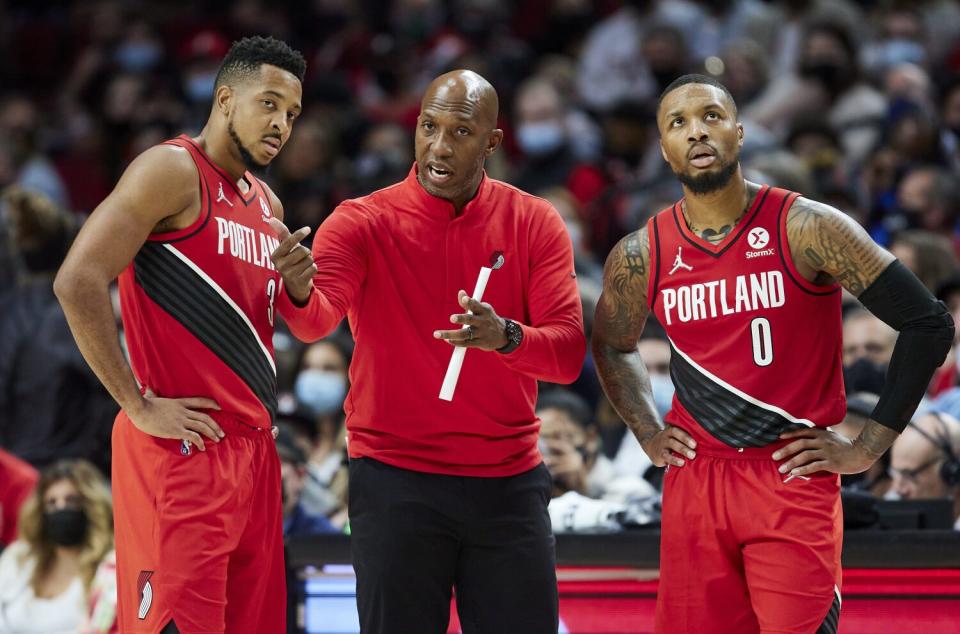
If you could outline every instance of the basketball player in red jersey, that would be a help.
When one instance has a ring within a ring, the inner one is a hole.
[[[662,154],[684,187],[684,199],[655,215],[644,228],[625,237],[609,255],[593,333],[593,350],[606,394],[655,464],[667,466],[663,492],[661,576],[656,615],[656,632],[813,634],[837,632],[841,599],[839,475],[865,471],[892,443],[912,415],[935,368],[941,364],[952,342],[953,324],[947,312],[906,268],[870,239],[858,224],[841,212],[791,192],[745,181],[737,159],[744,134],[731,93],[715,79],[689,74],[674,81],[661,96],[657,114]],[[841,366],[841,288],[846,288],[871,311],[900,332],[881,399],[860,436],[852,442],[826,428],[841,421],[845,408]],[[671,373],[677,391],[664,425],[659,418],[636,342],[651,311],[665,328],[672,346]]]
[[[288,296],[270,256],[293,247],[309,230],[297,231],[280,245],[268,221],[284,212],[270,189],[247,170],[268,165],[287,140],[300,109],[305,59],[278,39],[254,37],[235,42],[219,69],[209,121],[197,137],[182,136],[147,150],[131,163],[115,188],[85,223],[55,281],[55,288],[83,356],[122,408],[113,430],[113,488],[118,575],[119,627],[123,632],[285,632],[285,604],[279,465],[270,430],[276,411],[276,379],[272,342],[274,314],[280,312],[295,331],[299,312]],[[129,363],[122,354],[111,310],[107,286],[118,276]]]

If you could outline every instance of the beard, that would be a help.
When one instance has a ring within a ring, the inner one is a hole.
[[[733,160],[728,163],[721,165],[719,170],[700,174],[696,176],[684,173],[674,171],[675,175],[684,186],[689,189],[691,193],[698,195],[708,194],[721,189],[727,185],[737,170],[739,164],[737,160]]]
[[[259,163],[242,143],[233,126],[232,121],[228,121],[228,132],[236,147],[240,156],[242,162],[248,170],[253,171],[265,168],[268,164]]]

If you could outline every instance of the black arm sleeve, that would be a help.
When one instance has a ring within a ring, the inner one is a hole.
[[[873,420],[898,432],[902,431],[913,415],[928,386],[934,372],[944,361],[952,345],[954,334],[953,320],[943,302],[936,300],[926,287],[901,262],[894,260],[859,297],[860,302],[877,317],[899,332],[879,401],[871,416]]]

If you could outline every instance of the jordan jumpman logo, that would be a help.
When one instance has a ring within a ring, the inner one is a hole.
[[[685,269],[689,271],[693,271],[693,267],[683,262],[681,254],[682,250],[682,247],[678,247],[678,251],[674,262],[673,267],[669,272],[669,276],[673,274],[679,269]]]
[[[222,181],[219,184],[218,196],[215,202],[226,202],[229,206],[233,207],[233,204],[226,197],[224,193]]]

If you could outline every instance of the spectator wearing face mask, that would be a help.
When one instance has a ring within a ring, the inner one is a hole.
[[[904,4],[887,9],[880,18],[880,37],[875,41],[863,47],[861,55],[865,69],[875,75],[881,74],[885,71],[898,65],[907,63],[925,66],[928,60],[928,53],[924,43],[930,36],[925,32],[922,11]]]
[[[301,498],[307,479],[307,455],[297,441],[292,430],[281,422],[276,443],[281,465],[282,491],[283,532],[284,538],[324,533],[339,532],[325,516],[309,512],[303,506]]]
[[[523,159],[516,174],[511,183],[525,191],[536,192],[555,187],[565,187],[573,196],[579,205],[588,205],[602,192],[605,182],[600,170],[579,158],[575,151],[568,124],[570,113],[569,107],[554,85],[545,79],[534,77],[521,85],[516,96],[514,111],[517,144],[522,152]]]
[[[352,351],[349,341],[337,336],[332,336],[307,346],[303,354],[294,387],[295,396],[302,408],[314,421],[315,433],[308,455],[307,470],[308,476],[303,494],[303,506],[312,513],[328,516],[333,515],[345,506],[345,451],[346,435],[343,406],[349,386],[348,371]]]
[[[105,479],[90,463],[80,460],[56,462],[42,471],[37,488],[21,510],[19,524],[19,538],[0,555],[0,634],[50,634],[101,633],[113,631],[116,606],[116,582],[106,573],[113,564],[112,506]]]
[[[670,346],[663,331],[651,321],[639,343],[638,347],[649,377],[658,413],[662,418],[670,410],[675,390],[670,374]],[[622,424],[624,433],[613,458],[613,469],[618,474],[626,476],[651,476],[652,463],[633,434],[628,431]]]
[[[778,127],[789,123],[802,113],[809,112],[821,113],[838,133],[847,163],[854,165],[859,164],[877,144],[887,107],[886,97],[863,79],[858,62],[858,48],[851,29],[835,18],[818,17],[807,24],[799,46],[799,55],[795,74],[779,76],[750,108],[745,109],[743,117],[776,132]]]
[[[944,168],[933,165],[920,165],[908,171],[899,182],[896,192],[896,215],[905,226],[918,228],[939,233],[952,239],[954,250],[960,254],[960,238],[957,234],[958,215],[960,217],[960,187],[954,174]]]
[[[845,315],[843,323],[843,356],[844,378],[847,391],[852,393],[862,391],[881,393],[887,370],[896,340],[897,333],[891,328],[871,313],[863,309],[853,308]]]

